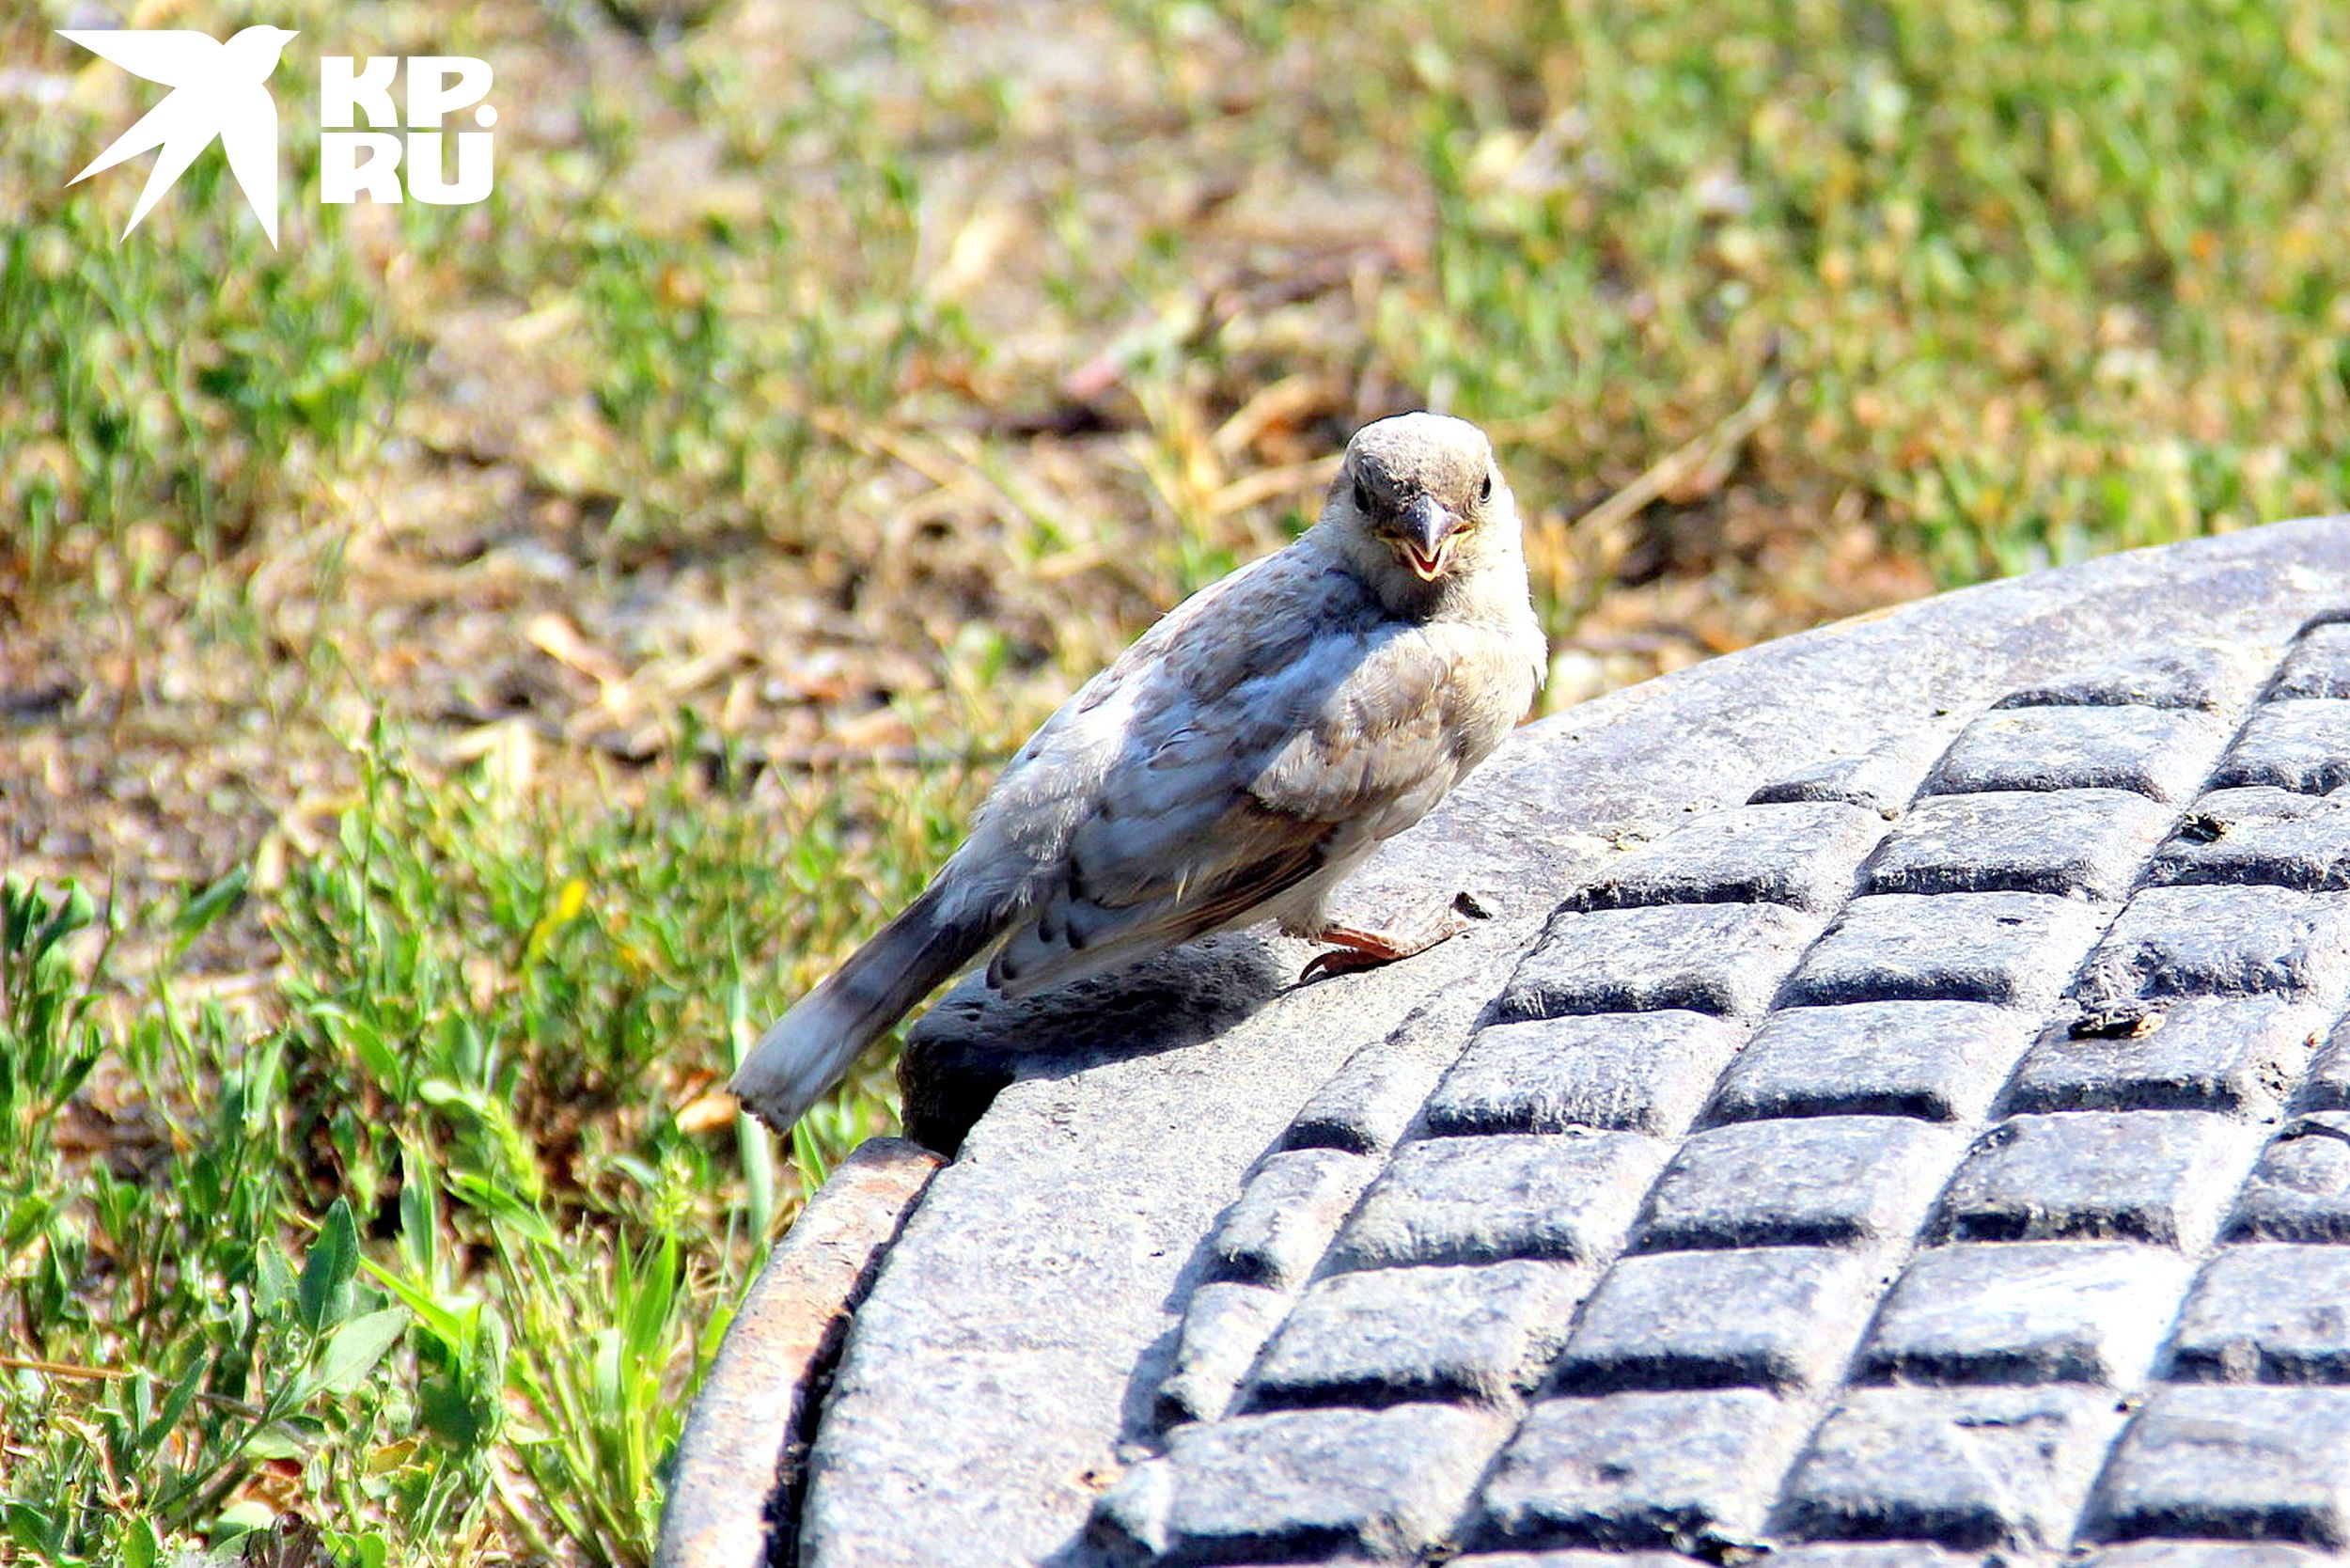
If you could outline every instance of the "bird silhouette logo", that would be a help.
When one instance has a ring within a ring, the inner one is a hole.
[[[61,30],[61,36],[128,71],[174,89],[68,183],[76,183],[150,149],[161,149],[122,236],[127,238],[206,147],[218,138],[232,174],[274,246],[277,244],[277,116],[267,84],[294,31],[255,24],[222,41],[193,30]]]

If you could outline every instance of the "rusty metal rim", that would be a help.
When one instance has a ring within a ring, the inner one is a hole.
[[[793,1518],[809,1438],[852,1316],[943,1158],[926,1148],[901,1138],[873,1138],[859,1146],[838,1167],[775,1249],[746,1295],[687,1415],[664,1510],[655,1568],[745,1568],[794,1560],[794,1542],[769,1542],[772,1521]]]

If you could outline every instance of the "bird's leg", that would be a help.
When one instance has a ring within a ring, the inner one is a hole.
[[[1470,929],[1472,914],[1481,917],[1486,912],[1465,893],[1420,920],[1397,929],[1378,930],[1334,923],[1317,932],[1314,939],[1331,946],[1314,957],[1300,974],[1301,983],[1327,975],[1363,970],[1418,955]]]

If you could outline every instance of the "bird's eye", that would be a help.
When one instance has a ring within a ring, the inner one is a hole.
[[[1372,493],[1366,477],[1358,472],[1354,480],[1354,499],[1358,510],[1368,515],[1374,510]]]
[[[1488,469],[1481,481],[1479,498],[1480,502],[1490,500],[1494,486],[1494,479],[1492,472]]]

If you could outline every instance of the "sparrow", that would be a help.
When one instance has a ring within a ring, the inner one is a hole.
[[[1376,930],[1331,919],[1333,888],[1381,842],[1416,823],[1524,718],[1547,671],[1547,646],[1533,609],[1514,502],[1482,431],[1468,422],[1422,411],[1369,423],[1350,441],[1317,523],[1285,549],[1250,563],[1183,602],[1054,713],[1018,751],[975,814],[967,839],[908,907],[769,1028],[732,1079],[734,1094],[769,1125],[784,1131],[920,998],[985,955],[987,985],[1014,998],[1116,969],[1209,933],[1273,919],[1284,933],[1330,945],[1307,974],[1405,959],[1465,929],[1449,907],[1403,930]]]
[[[194,30],[64,29],[59,35],[140,77],[175,88],[68,183],[77,183],[152,148],[161,149],[124,231],[125,239],[214,137],[220,138],[230,170],[274,247],[277,243],[277,150],[275,108],[266,85],[294,32],[266,24],[244,27],[224,42]]]

